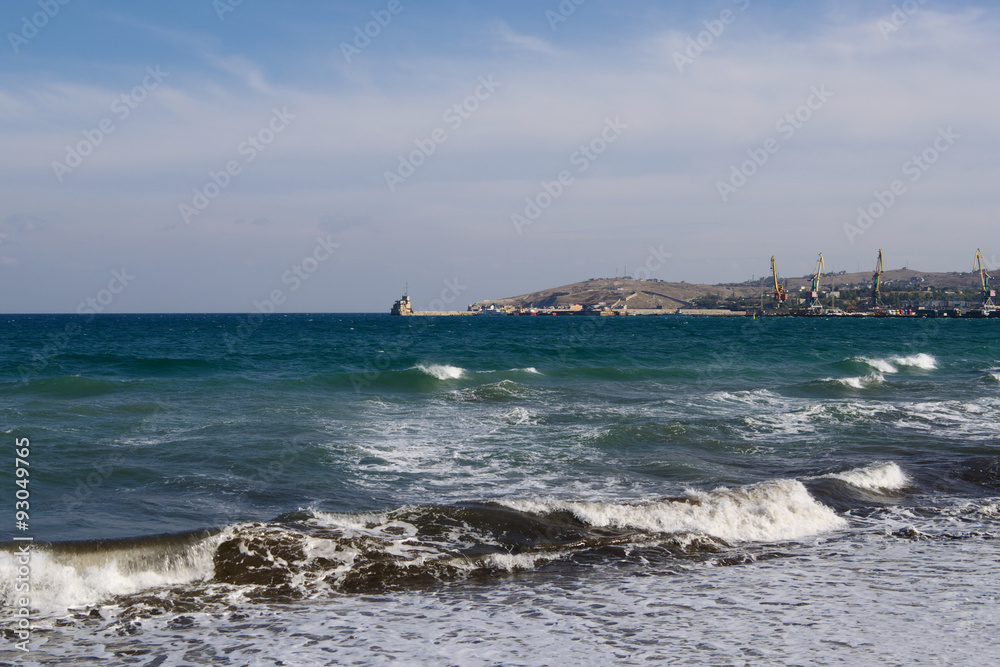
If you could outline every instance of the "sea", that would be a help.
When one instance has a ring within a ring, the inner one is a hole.
[[[0,665],[987,665],[1000,663],[1000,321],[983,319],[656,317],[393,317],[371,314],[8,316],[1,317],[0,420],[4,443],[0,479]]]

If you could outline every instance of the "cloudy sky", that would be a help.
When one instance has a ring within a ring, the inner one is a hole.
[[[74,312],[90,297],[106,312],[245,312],[271,306],[282,312],[384,312],[407,286],[417,308],[445,295],[454,307],[625,271],[670,281],[707,282],[739,281],[766,273],[773,253],[783,275],[804,275],[823,251],[829,270],[871,270],[881,247],[889,269],[970,270],[977,246],[994,266],[999,255],[1000,11],[995,4],[936,0],[796,2],[722,0],[705,2],[566,0],[484,2],[195,0],[163,1],[7,0],[0,11],[5,38],[0,57],[0,312]]]

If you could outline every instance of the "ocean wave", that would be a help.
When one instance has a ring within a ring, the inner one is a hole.
[[[883,493],[900,491],[911,486],[913,482],[895,462],[889,462],[843,472],[831,473],[819,477],[816,479],[835,479],[845,482],[858,489]]]
[[[765,389],[757,389],[753,390],[729,391],[714,392],[707,397],[713,403],[752,405],[769,407],[779,403],[784,403],[783,399],[772,391]]]
[[[986,397],[973,401],[932,401],[899,405],[900,414],[893,424],[898,428],[927,432],[931,430],[943,434],[957,434],[971,438],[994,438],[1000,436],[1000,401],[994,397]]]
[[[454,395],[460,401],[490,403],[495,402],[499,403],[522,399],[529,391],[526,387],[507,379],[497,382],[459,390],[455,390]]]
[[[678,556],[715,555],[741,544],[794,540],[846,527],[845,520],[810,496],[801,482],[779,479],[746,487],[687,492],[686,497],[631,504],[610,502],[528,499],[449,506],[418,506],[371,514],[340,514],[300,511],[266,523],[237,523],[217,531],[105,541],[36,545],[31,560],[32,605],[45,614],[109,603],[128,605],[130,597],[169,600],[182,593],[198,601],[212,595],[256,601],[278,601],[336,594],[386,591],[533,569],[551,561],[571,559],[584,554],[607,559],[635,547],[652,546]],[[13,546],[0,553],[0,595],[7,605],[14,599],[17,564]]]
[[[914,367],[925,370],[932,370],[937,368],[937,360],[932,356],[925,353],[918,353],[910,356],[896,356],[891,358],[892,362],[901,366],[905,366]]]
[[[937,368],[937,361],[932,355],[925,353],[917,353],[912,355],[904,356],[898,355],[887,358],[855,357],[851,360],[866,365],[879,373],[886,374],[893,374],[899,372],[901,366],[926,370],[933,370]]]
[[[604,429],[600,429],[582,436],[584,440],[600,447],[616,450],[638,446],[648,446],[659,447],[683,435],[687,430],[685,425],[675,420],[662,422],[658,421],[637,421],[631,420],[624,423],[619,423]]]
[[[772,434],[779,433],[785,435],[802,435],[816,433],[818,425],[829,420],[830,416],[824,405],[810,405],[786,412],[768,413],[743,417],[744,422],[756,431],[762,431]]]
[[[865,357],[857,357],[854,360],[870,367],[880,373],[889,373],[889,374],[898,372],[898,368],[891,361],[884,359],[876,359]]]
[[[18,393],[24,393],[54,398],[85,398],[109,394],[125,389],[129,381],[115,381],[74,375],[59,377],[37,377],[18,384],[12,385]]]
[[[526,373],[536,375],[541,375],[542,373],[533,367],[526,367],[522,368],[513,368],[506,371],[492,370],[481,370],[475,372],[479,373]]]
[[[222,536],[205,531],[194,533],[121,540],[33,545],[30,561],[31,606],[43,613],[59,613],[71,608],[98,604],[114,597],[133,594],[154,588],[211,580],[214,573],[213,558]],[[0,552],[0,598],[10,607],[14,598],[22,594],[14,587],[19,564],[13,552]]]
[[[836,383],[854,389],[861,390],[882,384],[885,380],[884,375],[876,372],[863,376],[840,378],[824,378],[819,382],[830,383]]]
[[[798,539],[845,527],[847,523],[831,509],[817,502],[800,482],[793,480],[778,480],[735,489],[721,488],[708,492],[689,490],[684,498],[630,505],[576,501],[541,500],[506,500],[503,504],[523,512],[541,515],[563,512],[568,513],[590,526],[601,528],[633,529],[654,533],[695,533],[732,542],[768,542]]]
[[[450,380],[462,378],[465,374],[465,369],[455,366],[444,364],[417,364],[414,368],[421,371],[426,374],[439,380]]]

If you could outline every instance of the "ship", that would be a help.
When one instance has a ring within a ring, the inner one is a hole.
[[[395,316],[405,316],[412,315],[414,311],[413,311],[410,298],[406,293],[399,300],[395,301],[390,312],[390,315]]]

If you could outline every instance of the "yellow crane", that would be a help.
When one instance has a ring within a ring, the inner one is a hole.
[[[980,249],[977,249],[974,263],[973,272],[978,272],[980,275],[984,310],[994,309],[996,307],[992,299],[996,296],[996,291],[990,287],[990,281],[993,277],[986,271],[986,265]]]
[[[814,310],[822,310],[822,305],[819,298],[819,285],[825,268],[823,255],[820,252],[817,262],[815,271],[812,279],[811,290],[808,296],[808,301],[807,308]]]
[[[881,248],[879,251],[875,272],[873,275],[872,302],[873,310],[878,310],[884,307],[884,305],[881,300],[881,295],[880,291],[881,285],[881,276],[883,272],[883,261]]]
[[[779,308],[784,305],[787,299],[787,295],[783,286],[779,285],[775,265],[775,256],[772,255],[771,262],[771,267],[773,279],[773,292],[774,298],[777,303]]]

